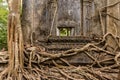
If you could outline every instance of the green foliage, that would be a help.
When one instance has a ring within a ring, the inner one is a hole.
[[[70,28],[59,28],[60,34],[60,36],[70,36]]]
[[[5,48],[7,48],[7,17],[8,13],[7,4],[5,1],[6,0],[0,0],[0,49]]]
[[[5,48],[7,48],[7,31],[6,27],[0,27],[0,49]]]

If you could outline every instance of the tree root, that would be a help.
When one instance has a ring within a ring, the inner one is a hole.
[[[110,75],[105,75],[105,73],[110,72],[107,70],[113,71],[114,74],[117,75],[118,71],[115,71],[113,70],[116,69],[118,70],[119,64],[119,55],[120,57],[119,51],[114,51],[114,53],[109,51],[102,47],[99,47],[100,44],[94,44],[90,43],[79,49],[74,49],[68,50],[64,52],[56,54],[49,53],[44,50],[41,50],[36,47],[31,47],[28,49],[27,47],[24,51],[24,65],[25,67],[12,70],[10,67],[7,68],[0,74],[1,80],[36,80],[54,80],[52,79],[59,80],[95,80],[100,80],[98,79],[104,80],[108,79],[109,80],[113,80],[113,77],[110,77]],[[78,55],[79,54],[83,54],[83,53],[89,58],[93,61],[91,65],[90,63],[87,68],[87,66],[82,66],[78,67],[71,64],[66,58]],[[109,65],[102,65],[106,62],[110,62],[113,64]],[[109,56],[106,58],[102,59],[99,57],[105,57],[103,56]],[[62,65],[57,62],[58,60],[62,62]],[[92,66],[97,66],[97,68],[93,69],[95,68]],[[97,54],[97,56],[92,55],[94,54]],[[68,66],[63,66],[66,65]],[[48,65],[45,65],[46,64]]]

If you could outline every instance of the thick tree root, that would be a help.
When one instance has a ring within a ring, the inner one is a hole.
[[[24,66],[23,68],[11,69],[9,65],[2,73],[1,71],[0,78],[2,80],[117,80],[117,76],[119,72],[118,66],[119,68],[119,59],[120,55],[119,53],[119,49],[117,49],[113,50],[113,52],[106,49],[107,48],[103,48],[104,46],[103,44],[100,48],[99,45],[101,45],[101,43],[97,44],[94,44],[90,43],[79,49],[74,49],[68,50],[62,53],[53,54],[39,49],[41,47],[34,47],[36,46],[26,48],[24,51]],[[69,63],[70,62],[65,59],[66,58],[80,54],[83,53],[87,55],[92,61],[93,59],[93,64],[90,64],[86,66],[75,66]],[[109,58],[101,59],[98,58],[101,56],[110,56]],[[103,66],[104,62],[112,62],[112,64],[108,65],[104,65]],[[102,55],[94,56],[92,55],[93,53],[96,54],[98,53]],[[62,65],[57,62],[57,60],[61,60],[59,61],[63,62]],[[108,44],[107,42],[104,44]],[[104,42],[105,40],[101,41]],[[7,59],[6,57],[5,59]],[[107,38],[107,35],[106,36]],[[45,65],[46,64],[48,65]],[[65,66],[66,65],[68,66]],[[97,67],[94,67],[95,66]]]

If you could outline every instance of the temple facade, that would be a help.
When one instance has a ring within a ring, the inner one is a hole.
[[[45,50],[51,53],[56,53],[75,48],[79,48],[83,46],[88,43],[91,43],[98,42],[101,40],[102,36],[106,34],[107,33],[111,33],[116,36],[120,36],[120,9],[119,0],[73,0],[24,0],[23,3],[22,23],[23,30],[25,43],[27,44],[28,43],[35,45],[41,46],[45,48]],[[82,59],[84,61],[88,61],[90,60]]]

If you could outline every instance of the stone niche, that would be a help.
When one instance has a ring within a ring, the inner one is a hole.
[[[67,31],[69,28],[69,32],[72,34],[69,36],[77,36],[90,37],[94,35],[99,35],[100,37],[103,36],[102,33],[102,31],[99,19],[99,14],[96,13],[98,13],[96,7],[96,3],[92,0],[58,0],[57,5],[57,11],[55,15],[55,18],[54,16],[55,10],[53,10],[52,15],[53,15],[52,19],[54,18],[55,20],[53,26],[54,27],[50,27],[50,31],[52,36],[58,36],[62,33],[60,33],[60,29],[65,28],[66,28]],[[106,20],[104,17],[104,25],[106,24],[105,21]]]

